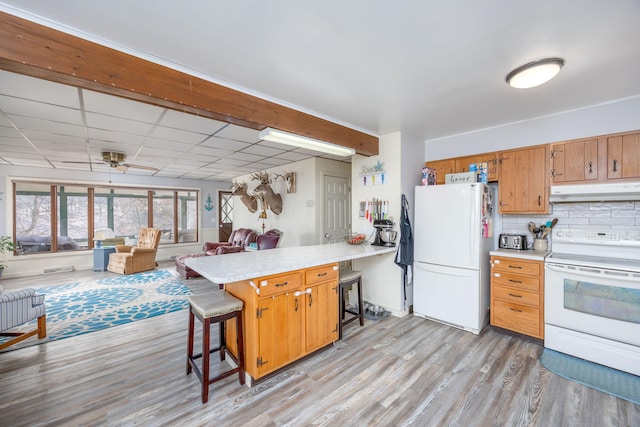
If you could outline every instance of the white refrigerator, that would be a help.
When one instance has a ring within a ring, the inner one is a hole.
[[[493,189],[482,183],[417,186],[415,191],[413,312],[417,315],[478,334],[488,322],[490,288],[489,253],[493,248]]]

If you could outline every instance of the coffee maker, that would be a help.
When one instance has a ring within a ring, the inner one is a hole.
[[[382,246],[391,247],[395,246],[395,241],[397,237],[397,231],[392,231],[395,224],[393,221],[386,219],[380,220],[374,220],[373,225],[376,230],[375,241],[371,244],[377,246]]]

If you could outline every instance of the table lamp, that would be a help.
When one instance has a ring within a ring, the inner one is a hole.
[[[106,239],[105,233],[101,231],[99,231],[95,233],[93,240],[95,243],[95,247],[97,248],[101,248],[102,246],[102,241]]]

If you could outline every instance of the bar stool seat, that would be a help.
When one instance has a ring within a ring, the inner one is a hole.
[[[339,269],[339,305],[341,312],[340,311],[339,328],[339,339],[342,339],[343,327],[356,320],[359,320],[360,326],[364,326],[364,310],[362,298],[362,273],[359,271],[343,268]],[[354,284],[357,284],[358,302],[357,311],[353,310],[347,310],[345,302],[345,293],[352,289]],[[345,318],[345,313],[349,313],[353,315],[346,319]]]
[[[194,371],[201,383],[201,395],[202,403],[206,403],[208,398],[209,385],[235,373],[239,373],[239,381],[242,386],[245,382],[242,318],[243,301],[222,290],[218,290],[211,292],[189,296],[188,300],[190,305],[189,316],[187,367],[187,375]],[[237,367],[225,371],[213,378],[209,378],[209,371],[210,353],[219,352],[220,362],[224,361],[227,352]],[[227,350],[225,338],[225,321],[236,317],[237,333],[237,358]],[[194,337],[194,320],[195,316],[201,321],[203,329],[202,336],[202,353],[193,355]],[[218,346],[210,349],[210,333],[211,323],[218,323],[220,342]],[[197,366],[196,361],[202,357],[202,370]]]

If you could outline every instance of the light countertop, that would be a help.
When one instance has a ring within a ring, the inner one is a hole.
[[[397,247],[387,247],[373,246],[367,243],[360,245],[350,245],[344,242],[319,245],[278,248],[260,251],[251,251],[213,256],[190,258],[185,259],[186,265],[214,283],[227,283],[270,275],[332,263],[388,253],[396,252]]]
[[[545,257],[549,255],[552,252],[549,250],[544,251],[526,250],[504,249],[497,249],[490,252],[490,255],[495,256],[499,256],[532,260],[539,261],[544,261]]]

